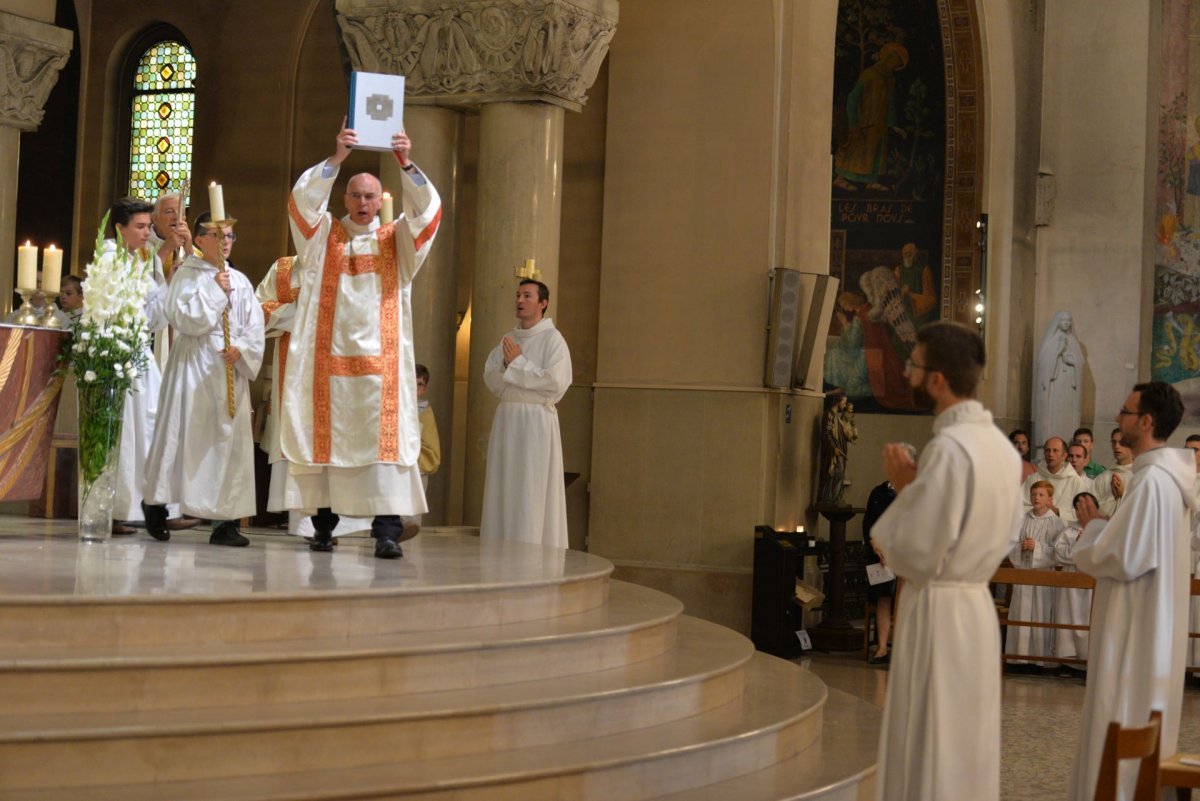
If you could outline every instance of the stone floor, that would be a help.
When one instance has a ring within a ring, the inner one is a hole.
[[[1001,798],[1005,801],[1047,801],[1064,798],[1078,737],[1085,681],[1081,678],[1039,677],[1023,675],[1005,676],[1002,710]],[[885,699],[887,670],[867,666],[858,655],[818,654],[800,661],[832,688],[839,689],[882,708]],[[1190,683],[1185,692],[1179,745],[1182,752],[1200,752],[1200,689]]]

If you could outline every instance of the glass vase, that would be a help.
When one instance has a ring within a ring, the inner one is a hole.
[[[113,509],[118,475],[122,416],[125,393],[110,385],[80,382],[78,386],[79,415],[78,454],[79,505],[78,518],[80,540],[84,542],[108,542],[111,536]]]

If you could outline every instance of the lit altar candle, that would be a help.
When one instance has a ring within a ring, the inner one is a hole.
[[[395,219],[393,196],[388,192],[382,192],[382,204],[380,214],[380,219],[382,224],[392,223]]]
[[[17,289],[37,290],[37,274],[38,248],[27,241],[25,245],[18,247],[17,274]]]
[[[58,293],[61,286],[63,252],[52,244],[43,252],[42,277],[42,290],[46,293]]]
[[[209,187],[210,213],[214,222],[226,220],[222,186],[213,181]]]

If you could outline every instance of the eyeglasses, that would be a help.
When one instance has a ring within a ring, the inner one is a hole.
[[[224,240],[228,242],[236,242],[238,236],[234,233],[230,232],[223,235]],[[201,236],[215,236],[217,232],[213,231],[207,231]]]
[[[1144,414],[1133,410],[1129,410],[1122,407],[1118,413],[1118,417],[1131,415],[1134,416],[1140,416]]]
[[[364,200],[370,202],[378,199],[380,195],[373,193],[366,193],[350,192],[346,195],[355,201],[362,201]]]
[[[908,358],[905,362],[905,371],[911,371],[914,369],[926,370],[927,366],[916,363],[912,358]]]

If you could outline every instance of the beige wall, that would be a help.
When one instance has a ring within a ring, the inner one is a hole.
[[[658,585],[682,598],[690,610],[743,629],[748,626],[753,527],[761,523],[792,525],[803,518],[811,496],[812,458],[820,398],[762,389],[768,272],[777,265],[819,271],[827,269],[829,214],[829,112],[832,88],[834,0],[734,4],[705,0],[659,0],[625,4],[610,58],[603,245],[593,441],[590,543],[593,551],[618,562],[618,573]]]
[[[55,0],[0,0],[0,11],[40,22],[53,24],[55,20],[55,12],[56,4]]]
[[[1057,199],[1050,224],[1038,230],[1033,333],[1033,353],[1055,311],[1071,310],[1088,366],[1084,382],[1083,417],[1106,431],[1134,381],[1147,373],[1149,319],[1142,306],[1153,267],[1151,247],[1153,192],[1156,152],[1157,58],[1152,40],[1159,3],[1095,4],[1080,0],[1062,0],[1046,7],[1040,163],[1055,176]],[[1087,18],[1088,36],[1080,36],[1079,20]],[[1097,46],[1104,41],[1122,46]]]

